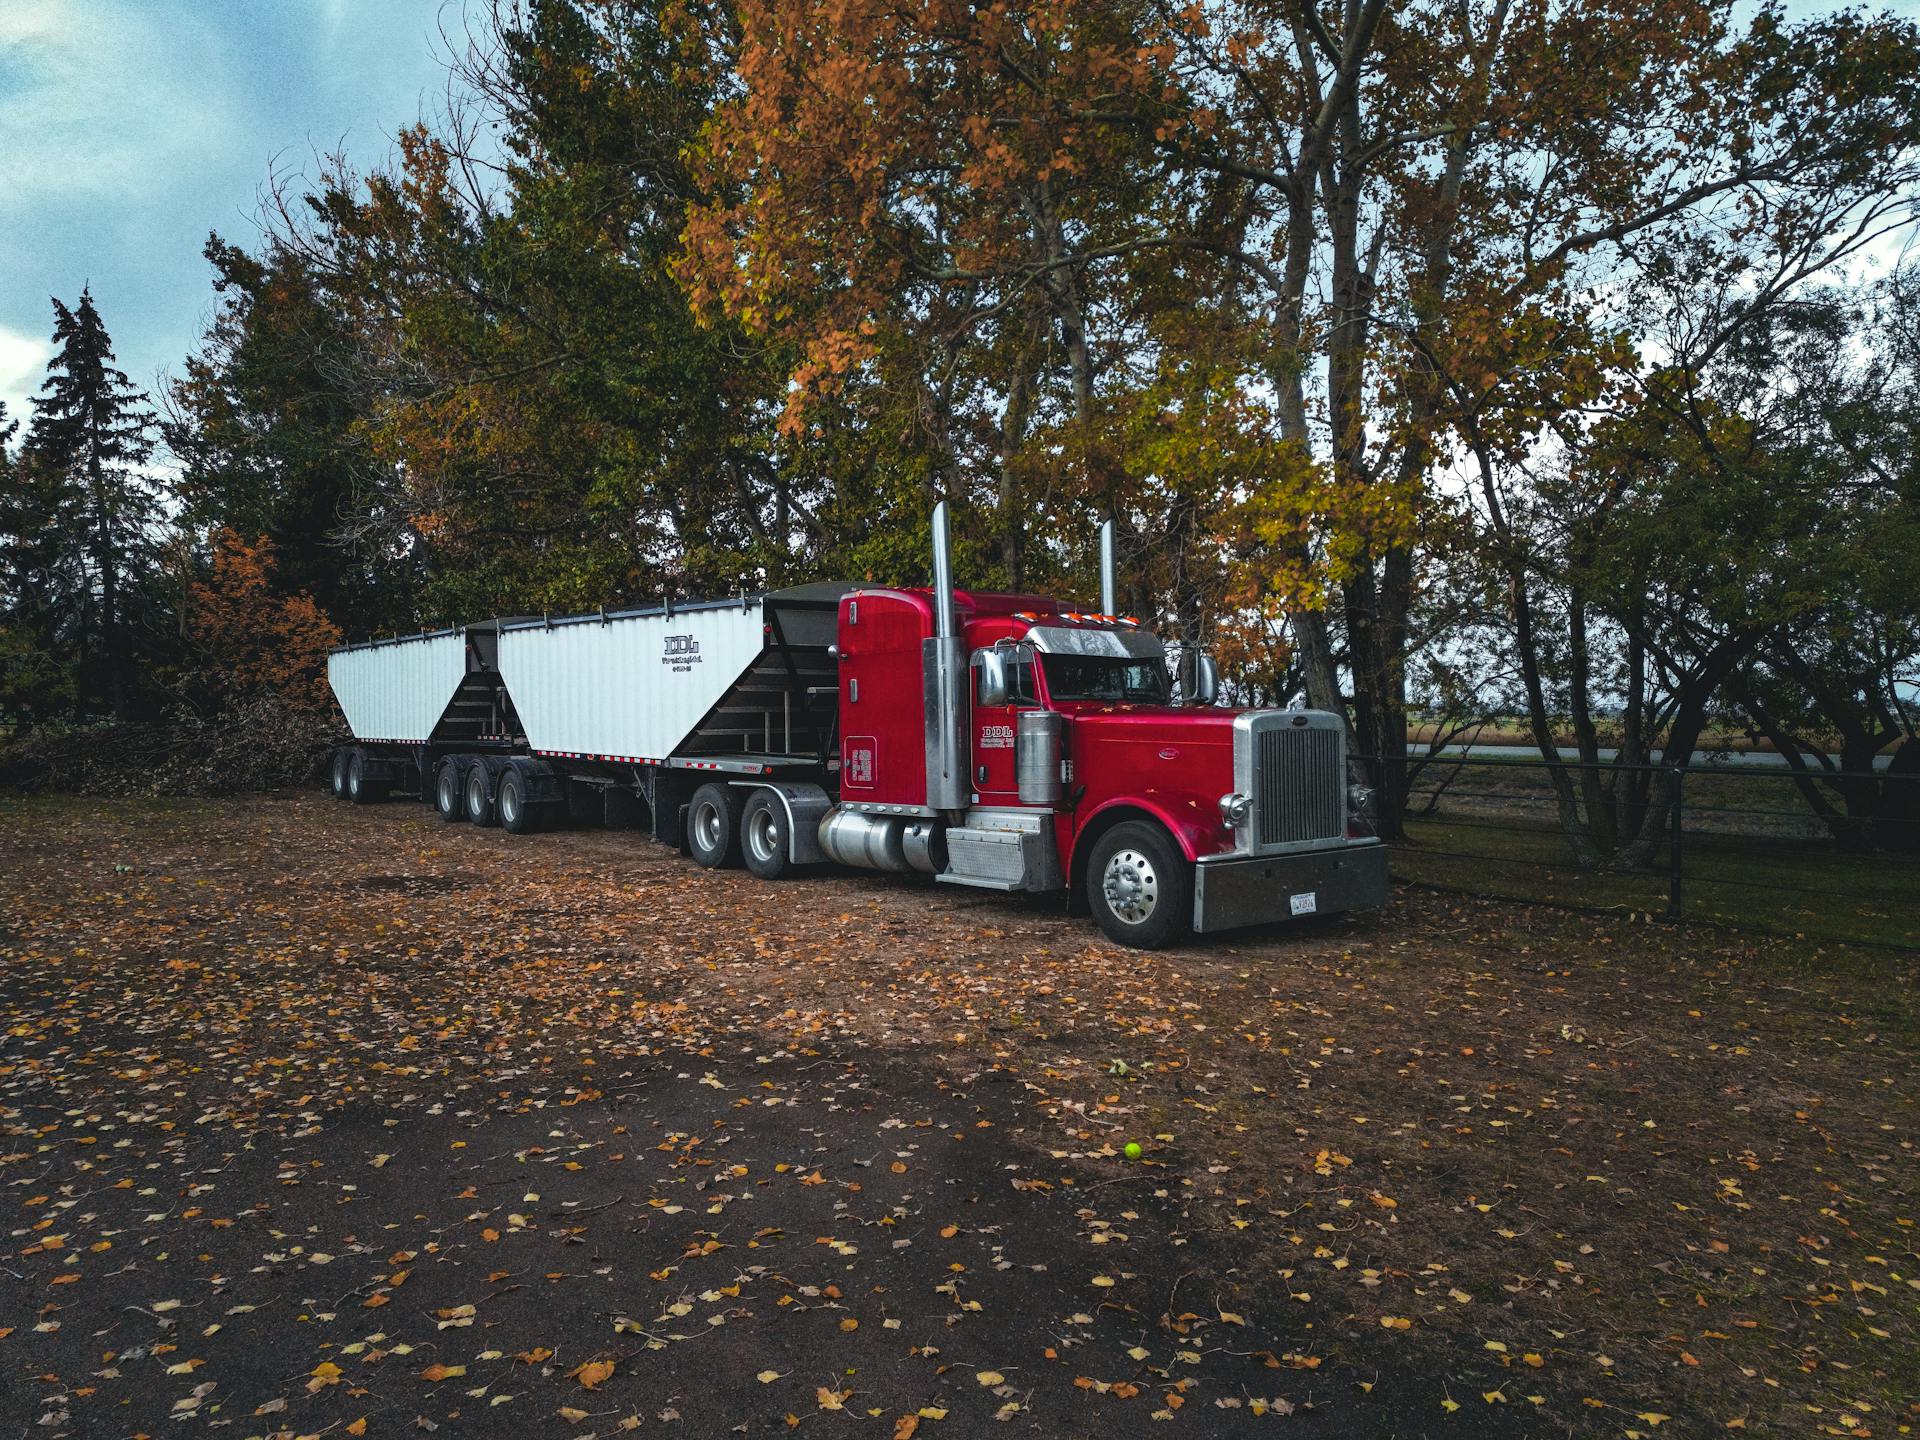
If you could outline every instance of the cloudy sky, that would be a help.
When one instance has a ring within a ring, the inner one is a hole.
[[[200,253],[209,230],[249,246],[259,234],[251,215],[269,166],[312,170],[314,153],[342,145],[361,166],[384,158],[396,131],[437,105],[444,92],[441,31],[463,33],[462,0],[0,0],[0,400],[20,419],[43,376],[52,317],[49,295],[71,302],[89,282],[127,372],[148,389],[192,347],[212,307],[209,271]]]

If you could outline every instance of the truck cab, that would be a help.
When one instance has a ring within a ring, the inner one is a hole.
[[[1179,935],[1381,903],[1386,889],[1385,852],[1365,821],[1363,795],[1348,792],[1343,724],[1322,712],[1241,710],[1176,701],[1161,639],[1129,617],[1072,611],[1050,597],[953,590],[953,646],[964,662],[965,682],[951,687],[960,710],[956,754],[942,754],[938,590],[862,588],[842,597],[838,615],[840,786],[843,836],[859,838],[858,855],[884,852],[851,816],[877,827],[938,831],[939,844],[919,847],[938,881],[1006,890],[1064,890],[1117,940],[1142,947],[1167,943]],[[951,806],[931,803],[940,780],[956,778]]]

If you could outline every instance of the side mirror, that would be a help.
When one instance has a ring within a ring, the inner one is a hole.
[[[1200,706],[1212,705],[1218,697],[1219,686],[1217,668],[1212,658],[1203,651],[1190,647],[1183,649],[1178,660],[1176,676],[1184,704]]]
[[[974,662],[979,671],[979,702],[982,706],[997,707],[1008,704],[1009,679],[1006,650],[996,647],[975,652]]]

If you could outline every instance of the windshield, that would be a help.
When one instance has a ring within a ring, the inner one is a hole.
[[[1159,659],[1127,659],[1046,653],[1041,659],[1052,702],[1087,701],[1162,704],[1168,701],[1169,687],[1167,671]]]

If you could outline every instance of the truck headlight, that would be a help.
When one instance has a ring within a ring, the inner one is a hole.
[[[1219,798],[1218,807],[1224,824],[1230,828],[1238,828],[1247,822],[1251,814],[1252,802],[1250,797],[1240,792],[1231,792]]]
[[[1360,784],[1351,784],[1347,790],[1347,804],[1349,813],[1370,817],[1373,813],[1376,792],[1371,788]]]

